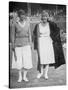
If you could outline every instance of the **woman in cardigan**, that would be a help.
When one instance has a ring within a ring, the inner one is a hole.
[[[26,76],[27,75],[27,71],[33,67],[32,62],[31,47],[31,37],[30,26],[29,21],[25,15],[25,12],[23,10],[19,10],[18,13],[18,17],[19,17],[15,22],[15,19],[13,24],[12,31],[12,36],[11,34],[12,38],[13,52],[14,50],[12,61],[12,68],[14,69],[18,69],[19,75],[18,83],[19,82],[23,81],[22,80],[22,69],[24,69],[23,72],[23,80],[27,82],[28,80]]]
[[[40,78],[43,74],[43,70],[45,67],[45,76],[44,74],[45,79],[48,79],[48,69],[50,64],[52,64],[56,67],[55,68],[65,63],[63,52],[61,44],[60,35],[60,31],[56,24],[53,22],[48,21],[48,17],[49,17],[48,13],[45,11],[43,11],[41,15],[41,22],[35,26],[35,28],[33,32],[34,42],[34,49],[36,49],[38,53],[38,68],[37,68],[39,71],[39,75],[38,73],[37,78]]]

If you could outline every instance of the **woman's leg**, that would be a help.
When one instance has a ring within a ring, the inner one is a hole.
[[[23,74],[23,80],[27,82],[29,81],[26,76],[27,76],[27,74],[28,70],[26,69],[24,69]]]
[[[32,68],[32,62],[31,49],[30,45],[27,45],[22,48],[23,50],[22,51],[23,63],[23,69],[24,67],[23,74],[23,80],[27,82],[29,81],[27,78],[27,74],[28,70]]]
[[[22,54],[21,53],[22,47],[16,47],[15,51],[16,53],[17,60],[16,63],[17,61],[17,66],[19,77],[18,78],[18,82],[21,82],[22,80]]]
[[[41,65],[41,74],[40,72],[37,76],[38,80],[43,74],[43,65]]]
[[[49,64],[47,64],[45,68],[45,77],[44,75],[45,79],[48,79],[48,74]]]
[[[19,70],[18,73],[19,75],[18,82],[21,82],[22,80],[22,70]]]

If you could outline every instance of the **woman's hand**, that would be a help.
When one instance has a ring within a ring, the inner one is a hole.
[[[12,49],[14,52],[15,48],[15,44],[12,44]]]

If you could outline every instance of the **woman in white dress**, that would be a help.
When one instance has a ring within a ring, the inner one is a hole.
[[[47,12],[45,11],[44,10],[41,16],[41,21],[38,25],[37,29],[38,31],[37,32],[38,36],[37,34],[38,38],[38,42],[37,40],[38,44],[38,49],[40,61],[40,65],[41,73],[38,73],[37,78],[39,78],[43,75],[43,71],[45,71],[45,77],[44,75],[45,79],[48,79],[48,72],[49,64],[51,64],[55,63],[54,55],[53,44],[52,40],[50,36],[50,29],[48,21],[47,22],[48,17],[49,17]],[[45,70],[43,70],[44,68],[44,64],[45,66]],[[36,34],[35,33],[35,35],[36,35]],[[35,42],[35,44],[36,44],[36,43]]]
[[[46,69],[44,70],[45,74],[44,75],[45,79],[48,79],[48,71],[49,65],[51,65],[55,67],[56,68],[57,68],[62,65],[66,63],[65,60],[63,51],[62,44],[60,36],[60,29],[55,22],[53,22],[49,20],[48,21],[49,16],[47,12],[44,10],[41,15],[41,21],[38,25],[37,23],[33,32],[34,44],[34,49],[37,50],[38,60],[37,69],[39,72],[37,76],[37,78],[40,78],[43,74],[43,69]]]
[[[13,51],[14,53],[13,52],[12,63],[12,69],[17,69],[19,74],[18,82],[21,82],[22,80],[22,79],[27,82],[28,80],[26,76],[29,69],[31,69],[33,67],[32,62],[31,47],[31,37],[30,26],[29,21],[25,15],[25,12],[23,10],[19,10],[18,12],[18,16],[19,18],[15,21],[14,22],[12,26],[12,36],[11,34],[12,38]],[[23,72],[23,79],[22,76],[22,70]]]
[[[45,78],[48,79],[48,74],[47,76],[49,65],[49,64],[53,63],[51,64],[55,63],[54,54],[53,46],[51,37],[50,36],[50,30],[49,23],[47,21],[48,15],[49,14],[44,11],[42,14],[42,21],[39,25],[39,30],[40,34],[38,44],[39,42],[39,52],[40,56],[41,70],[41,74],[39,73],[37,77],[38,78],[40,78],[43,74],[43,65],[45,64],[46,65],[45,72]]]

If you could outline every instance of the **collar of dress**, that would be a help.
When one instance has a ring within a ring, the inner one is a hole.
[[[21,24],[19,20],[18,23],[22,28],[25,26],[26,22],[25,20],[23,23],[22,22]]]

